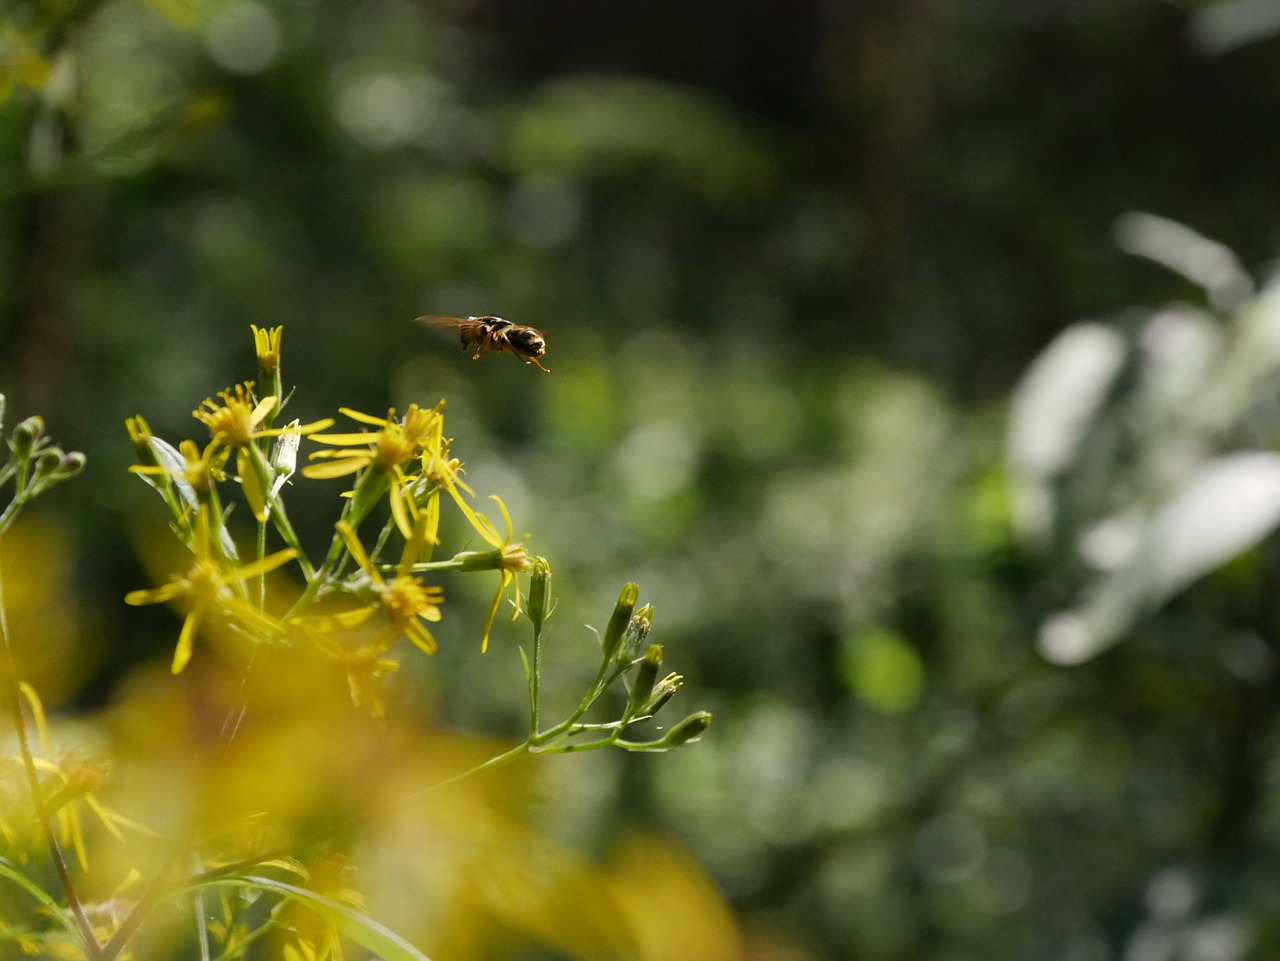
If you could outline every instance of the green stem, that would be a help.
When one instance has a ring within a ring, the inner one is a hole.
[[[541,655],[543,643],[541,626],[535,622],[532,661],[530,671],[529,690],[530,698],[530,742],[536,737],[540,724],[540,677]]]
[[[621,675],[626,668],[619,667],[613,657],[605,657],[587,694],[577,708],[563,721],[549,729],[534,735],[530,739],[531,749],[538,749],[570,734],[571,730],[586,713],[605,690],[613,684]]]

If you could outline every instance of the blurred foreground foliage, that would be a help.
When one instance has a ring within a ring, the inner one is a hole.
[[[667,638],[697,656],[687,675],[716,701],[717,732],[664,764],[604,754],[542,769],[537,823],[580,850],[604,851],[623,823],[657,824],[685,842],[735,904],[751,958],[1267,959],[1276,953],[1276,547],[1274,287],[1238,264],[1267,264],[1275,253],[1274,50],[1265,25],[1276,4],[848,4],[827,16],[810,64],[813,121],[766,122],[704,90],[600,69],[569,41],[580,21],[569,16],[549,42],[557,56],[589,68],[525,84],[508,66],[535,41],[490,30],[482,15],[402,3],[106,3],[32,5],[6,36],[11,89],[3,111],[5,376],[99,466],[76,529],[61,536],[84,598],[68,631],[82,675],[60,685],[86,702],[114,703],[125,669],[167,651],[169,620],[124,619],[117,599],[140,582],[113,520],[137,514],[116,435],[144,388],[150,410],[177,412],[231,380],[244,324],[290,324],[293,366],[363,410],[445,395],[478,489],[501,489],[513,515],[557,518],[539,537],[566,598],[556,617],[566,651],[627,577],[657,597]],[[504,315],[547,331],[551,377],[527,378],[515,364],[466,362],[405,323],[425,312]],[[436,723],[521,731],[517,667],[464,661],[445,643],[435,662],[458,680],[411,707]],[[297,491],[300,541],[328,542],[307,524],[306,492]],[[492,592],[458,590],[480,625]],[[1168,275],[1114,252],[1111,223],[1121,248],[1176,269]],[[661,955],[704,957],[693,935]],[[772,55],[752,68],[777,77]]]

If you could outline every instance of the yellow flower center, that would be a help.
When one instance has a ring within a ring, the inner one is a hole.
[[[414,577],[407,575],[400,575],[387,584],[381,595],[382,606],[390,621],[395,624],[402,624],[416,616],[421,616],[429,620],[439,620],[438,606],[443,600],[443,590],[436,586],[425,586]]]
[[[221,579],[221,571],[217,563],[208,559],[197,560],[189,571],[186,578],[189,585],[189,594],[195,602],[207,602],[212,601],[223,595],[227,591]]]
[[[259,424],[259,418],[255,416],[255,406],[249,390],[253,385],[249,383],[244,385],[238,385],[233,389],[220,391],[218,395],[224,402],[220,405],[207,398],[204,403],[208,410],[198,409],[192,414],[208,427],[212,436],[223,435],[226,444],[234,449],[249,445]]]
[[[403,421],[403,430],[407,438],[417,447],[424,448],[428,445],[433,426],[438,413],[433,409],[423,409],[412,403],[406,411]]]
[[[415,455],[417,447],[405,434],[402,428],[397,424],[391,423],[379,433],[375,457],[375,464],[380,470],[387,472]]]

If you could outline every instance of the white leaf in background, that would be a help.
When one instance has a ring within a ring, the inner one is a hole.
[[[1047,483],[1074,462],[1078,449],[1123,364],[1126,352],[1124,337],[1098,322],[1072,325],[1056,337],[1035,360],[1014,392],[1006,451],[1011,469],[1015,521],[1024,534],[1037,534],[1045,530],[1053,517]]]
[[[1204,289],[1206,297],[1214,308],[1229,313],[1235,311],[1253,295],[1253,282],[1232,250],[1224,245],[1201,235],[1185,225],[1163,217],[1143,212],[1129,212],[1118,218],[1114,231],[1117,245],[1128,253],[1145,257],[1178,273]]]
[[[1128,563],[1098,579],[1075,609],[1054,613],[1042,623],[1037,643],[1043,656],[1054,663],[1073,664],[1087,660],[1117,641],[1143,613],[1158,607],[1187,586],[1262,540],[1280,524],[1280,453],[1254,451],[1225,455],[1203,465],[1176,493],[1155,509],[1138,546],[1129,549]]]
[[[1151,600],[1157,604],[1243,551],[1255,545],[1280,523],[1280,454],[1259,451],[1230,454],[1209,462],[1153,517],[1149,539],[1148,560],[1151,577]]]

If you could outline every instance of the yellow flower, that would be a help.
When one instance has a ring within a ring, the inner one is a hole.
[[[220,392],[221,404],[208,397],[192,414],[209,428],[214,444],[221,444],[237,451],[237,470],[245,495],[256,518],[260,521],[266,520],[266,491],[270,489],[270,467],[252,442],[256,439],[277,436],[287,431],[292,435],[304,435],[325,429],[332,424],[332,419],[324,419],[305,425],[289,425],[283,428],[264,428],[263,424],[278,402],[276,396],[269,396],[254,404],[251,381]]]
[[[492,626],[502,599],[508,586],[514,582],[516,586],[512,621],[521,613],[521,595],[516,574],[530,571],[535,561],[526,551],[522,543],[511,544],[512,531],[510,518],[504,503],[497,495],[491,495],[491,499],[497,503],[504,519],[506,530],[506,538],[500,538],[496,530],[484,515],[475,512],[451,485],[450,492],[473,527],[496,550],[483,552],[471,551],[458,553],[454,559],[464,562],[459,570],[474,570],[497,569],[500,576],[499,585],[485,619],[482,630],[482,652],[486,651]]]
[[[253,386],[252,382],[245,383],[219,392],[222,403],[217,403],[211,398],[206,398],[201,407],[193,411],[193,416],[206,425],[214,439],[236,449],[248,446],[255,437],[279,431],[265,432],[260,430],[266,417],[276,406],[278,399],[270,395],[255,404],[251,391]]]
[[[338,521],[337,527],[353,559],[369,578],[378,597],[378,605],[312,619],[311,623],[321,630],[334,627],[350,628],[364,623],[381,608],[387,620],[387,625],[365,644],[365,648],[372,652],[382,652],[402,633],[427,654],[435,653],[438,645],[423,622],[439,622],[442,617],[439,605],[444,601],[441,587],[424,585],[410,570],[427,542],[435,540],[431,512],[423,512],[415,524],[412,535],[406,543],[396,577],[388,582],[371,562],[354,529],[346,521]]]
[[[312,465],[304,469],[303,475],[314,478],[332,478],[353,474],[370,464],[387,473],[423,452],[440,435],[433,428],[440,417],[442,403],[429,411],[411,403],[401,421],[396,421],[394,408],[390,409],[386,418],[380,418],[346,408],[339,408],[343,414],[361,423],[379,427],[379,431],[315,436],[314,440],[337,445],[341,448],[366,448],[362,450],[333,449],[311,452],[311,459],[329,459],[331,463]]]
[[[259,328],[255,325],[250,325],[254,337],[257,362],[260,371],[267,372],[274,372],[280,369],[281,346],[283,327],[279,326],[269,329]]]
[[[211,441],[202,452],[190,439],[179,442],[179,450],[183,457],[185,465],[180,471],[175,471],[174,466],[166,466],[160,463],[132,465],[129,471],[142,475],[165,475],[187,485],[198,495],[208,494],[216,481],[224,480],[223,470],[228,454],[227,448]]]
[[[385,482],[390,491],[390,506],[398,527],[406,539],[410,539],[414,524],[411,513],[415,509],[407,501],[404,491],[407,479],[402,467],[405,462],[420,455],[424,457],[439,456],[442,427],[441,408],[443,401],[432,409],[423,409],[412,403],[398,422],[393,407],[385,419],[341,407],[342,413],[356,421],[380,428],[374,432],[316,435],[315,440],[337,445],[337,449],[327,449],[311,452],[310,459],[328,461],[304,467],[303,476],[316,479],[334,478],[353,474],[367,467],[375,468],[369,491],[380,497]],[[360,502],[358,517],[371,505]]]
[[[279,622],[237,596],[230,585],[256,577],[280,566],[297,556],[295,549],[286,549],[259,560],[234,568],[228,568],[212,554],[207,507],[201,505],[196,518],[193,549],[197,555],[192,566],[185,574],[173,576],[169,583],[154,589],[133,591],[126,595],[125,602],[132,605],[159,603],[182,598],[188,606],[171,667],[173,675],[179,674],[190,660],[196,633],[204,621],[219,615],[237,620],[244,626],[265,636],[285,633]]]
[[[113,837],[123,842],[122,827],[150,834],[148,829],[102,804],[95,795],[108,776],[109,766],[106,762],[86,760],[67,753],[57,762],[48,759],[52,754],[46,715],[36,691],[27,683],[19,682],[19,691],[28,704],[35,724],[38,739],[45,757],[31,759],[37,770],[52,775],[52,783],[41,782],[45,810],[54,815],[61,842],[75,851],[77,859],[83,870],[89,870],[84,837],[84,823],[80,806],[87,808]]]
[[[340,932],[331,919],[309,910],[304,902],[295,902],[286,918],[298,941],[284,946],[283,955],[285,961],[340,961],[343,957]],[[342,855],[326,855],[317,860],[308,872],[306,887],[323,897],[361,912],[366,910],[365,899],[359,891],[348,885],[353,872]]]
[[[371,717],[377,719],[384,716],[385,708],[380,695],[380,682],[383,677],[397,670],[400,663],[383,656],[381,651],[370,645],[364,645],[354,651],[343,653],[339,658],[346,674],[352,703],[356,708],[366,707]]]

